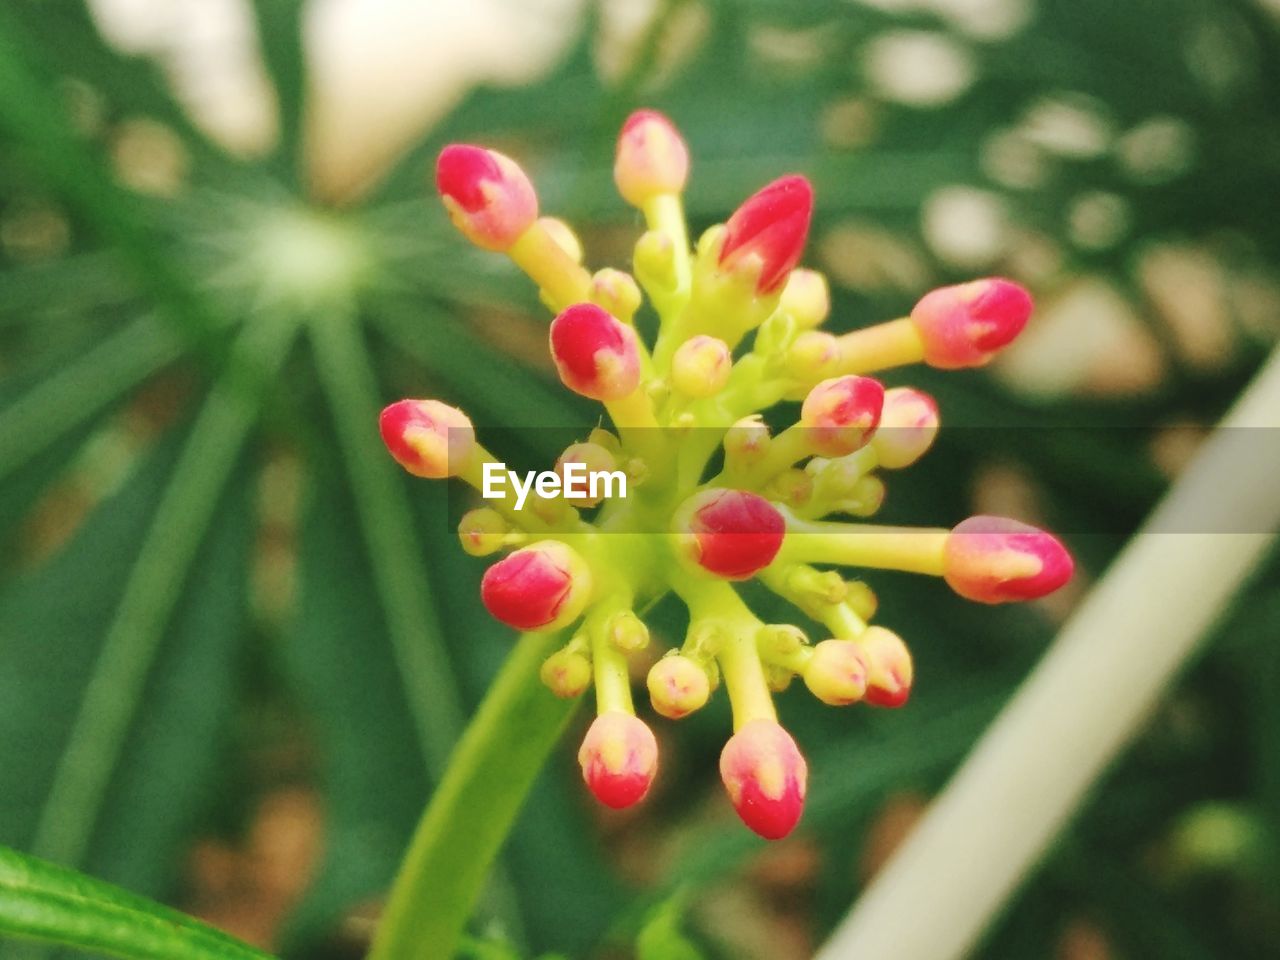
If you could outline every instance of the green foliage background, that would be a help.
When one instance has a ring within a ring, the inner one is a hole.
[[[296,3],[258,0],[256,14],[283,121],[280,149],[261,161],[234,160],[194,129],[150,64],[115,53],[74,0],[10,0],[0,8],[0,220],[36,202],[56,210],[69,231],[65,251],[32,260],[5,246],[0,263],[0,840],[146,894],[179,900],[192,837],[241,830],[257,790],[284,779],[319,785],[326,809],[325,856],[279,947],[296,956],[340,955],[342,917],[383,891],[451,743],[512,640],[478,605],[480,562],[462,557],[446,524],[443,486],[408,482],[383,453],[373,428],[378,407],[399,395],[436,395],[468,410],[480,425],[587,429],[594,415],[523,354],[493,346],[494,323],[528,331],[545,322],[531,290],[502,262],[467,248],[423,185],[434,152],[452,139],[494,143],[523,160],[546,209],[582,227],[592,266],[625,257],[636,219],[611,190],[613,133],[635,105],[660,106],[685,130],[696,162],[687,205],[696,230],[720,219],[761,183],[793,168],[812,175],[819,195],[815,237],[853,216],[920,246],[920,210],[934,191],[960,182],[1003,193],[1017,223],[1053,241],[1063,260],[1042,299],[1088,272],[1132,295],[1161,347],[1165,377],[1142,395],[1031,402],[985,374],[910,377],[938,395],[947,422],[1019,429],[945,432],[935,452],[891,489],[900,520],[948,524],[971,512],[973,480],[989,462],[1017,464],[1042,494],[1041,507],[1095,577],[1162,491],[1162,474],[1134,450],[1162,423],[1214,421],[1266,353],[1265,336],[1249,335],[1211,372],[1188,365],[1136,282],[1136,263],[1154,240],[1204,245],[1235,278],[1274,274],[1280,247],[1274,197],[1280,164],[1280,38],[1274,18],[1250,0],[1045,0],[1010,42],[970,42],[978,79],[959,99],[935,110],[875,103],[856,67],[866,39],[893,27],[947,28],[930,13],[891,14],[840,0],[705,2],[706,39],[660,86],[652,84],[662,29],[621,81],[600,80],[585,37],[548,77],[523,89],[476,92],[356,206],[328,210],[308,200],[298,172],[305,79]],[[1049,956],[1081,922],[1101,930],[1118,957],[1264,957],[1280,934],[1280,644],[1280,594],[1274,562],[1244,596],[1208,650],[989,937],[984,957]],[[747,866],[763,847],[718,807],[716,758],[729,723],[723,704],[676,727],[662,724],[663,782],[639,819],[603,823],[584,797],[568,742],[529,801],[478,924],[529,950],[581,955],[628,943],[653,907],[679,891],[708,955],[740,956],[705,903],[725,888],[750,905],[770,896]],[[1054,627],[1041,610],[970,608],[931,583],[876,577],[885,616],[914,645],[920,692],[903,712],[823,710],[802,695],[783,696],[782,714],[811,756],[812,793],[803,831],[819,853],[798,901],[782,904],[817,939],[857,895],[856,862],[888,797],[936,790],[1044,647]],[[1194,163],[1166,183],[1136,183],[1110,155],[1056,160],[1045,184],[1021,191],[993,182],[979,160],[981,143],[1043,96],[1064,92],[1091,97],[1122,130],[1161,114],[1181,118],[1195,133]],[[117,123],[150,118],[182,137],[191,164],[182,190],[166,200],[131,192],[113,174],[107,139]],[[1134,213],[1126,236],[1102,252],[1071,245],[1069,206],[1085,190],[1118,194]],[[902,314],[919,291],[836,286],[835,330]],[[857,95],[876,105],[874,134],[853,150],[822,136],[831,105]],[[761,29],[820,35],[824,56],[798,66],[768,58],[755,41]],[[549,431],[503,431],[509,459],[555,457]],[[72,108],[88,95],[100,119],[88,132]],[[1234,66],[1229,84],[1208,83],[1214,56]],[[930,284],[961,278],[940,261],[929,260]]]

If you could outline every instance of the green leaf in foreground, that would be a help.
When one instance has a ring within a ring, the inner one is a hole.
[[[30,939],[88,949],[131,960],[266,960],[269,956],[187,916],[91,877],[0,847],[0,936]]]

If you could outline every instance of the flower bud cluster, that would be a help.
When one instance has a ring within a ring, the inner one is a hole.
[[[770,839],[786,836],[801,819],[807,783],[807,764],[796,742],[778,722],[772,696],[798,678],[824,704],[901,707],[913,691],[914,665],[904,638],[875,622],[876,596],[862,580],[846,580],[841,568],[881,568],[935,576],[962,597],[986,604],[1034,599],[1060,588],[1072,575],[1072,559],[1057,538],[1014,520],[975,516],[952,528],[910,529],[851,522],[874,515],[886,496],[885,473],[911,466],[927,452],[939,431],[939,409],[932,397],[912,387],[885,388],[874,373],[916,362],[947,370],[984,365],[1022,330],[1031,312],[1030,296],[1011,280],[989,278],[931,291],[906,316],[837,336],[819,329],[831,310],[824,276],[800,266],[812,216],[813,188],[803,175],[785,175],[751,196],[728,219],[691,244],[680,198],[691,171],[688,150],[674,124],[648,109],[629,118],[619,136],[614,173],[620,194],[645,216],[631,274],[610,267],[589,274],[581,243],[567,223],[540,215],[534,188],[514,160],[482,147],[455,144],[440,153],[435,179],[448,216],[474,245],[506,254],[533,279],[554,315],[547,340],[556,371],[567,389],[602,403],[613,427],[594,429],[560,455],[555,472],[567,479],[567,464],[624,472],[636,489],[626,500],[541,495],[526,512],[501,499],[466,513],[458,530],[463,549],[477,558],[499,555],[481,579],[481,601],[497,620],[523,631],[563,631],[564,645],[543,664],[541,679],[556,697],[577,697],[594,687],[597,712],[578,753],[584,781],[602,804],[619,809],[640,802],[653,788],[659,764],[654,732],[635,712],[628,661],[652,639],[639,612],[672,591],[689,607],[689,628],[683,642],[654,660],[645,685],[655,713],[676,720],[702,708],[722,685],[733,707],[734,729],[721,754],[720,773],[730,800],[747,827]],[[412,475],[434,478],[457,477],[476,487],[490,457],[465,414],[436,400],[403,400],[386,407],[379,427],[390,454]],[[734,584],[753,579],[792,603],[808,627],[764,623],[752,612]],[[797,422],[774,434],[760,412],[785,399],[802,400]],[[657,337],[646,344],[632,322],[645,299],[658,316]]]

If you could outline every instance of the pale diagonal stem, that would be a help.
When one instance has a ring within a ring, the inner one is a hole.
[[[954,960],[967,955],[1085,798],[1090,787],[1141,728],[1156,703],[1248,575],[1275,544],[1280,523],[1280,445],[1273,436],[1280,427],[1280,349],[1225,418],[1221,426],[1063,630],[1052,648],[990,728],[917,827],[818,954],[819,960],[891,956],[897,960]],[[1251,427],[1259,442],[1247,444],[1247,463],[1241,463],[1241,442]],[[1202,532],[1176,532],[1191,517]]]
[[[260,410],[256,395],[233,380],[223,379],[213,388],[202,408],[158,506],[100,650],[36,828],[31,850],[38,856],[68,864],[79,863],[85,855],[112,776],[137,713],[152,666],[184,584],[214,514],[219,499]],[[270,318],[247,329],[236,343],[232,354],[270,376],[279,367],[295,329],[283,321]]]
[[[181,347],[178,337],[155,317],[148,315],[131,322],[40,383],[0,413],[0,477],[6,476],[80,424],[88,420],[131,388],[175,359]]]

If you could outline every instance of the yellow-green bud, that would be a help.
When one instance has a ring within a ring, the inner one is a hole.
[[[590,685],[592,677],[592,669],[589,660],[580,652],[562,648],[544,661],[540,671],[541,680],[558,698],[571,699],[581,695]]]
[[[646,680],[651,702],[656,712],[671,719],[679,719],[700,708],[707,702],[711,691],[711,684],[706,670],[694,660],[681,654],[670,654],[657,662],[650,671]]]
[[[713,396],[725,387],[732,370],[732,357],[729,347],[724,341],[712,336],[698,335],[683,343],[676,351],[672,359],[671,380],[676,390],[688,397],[701,398]]]

